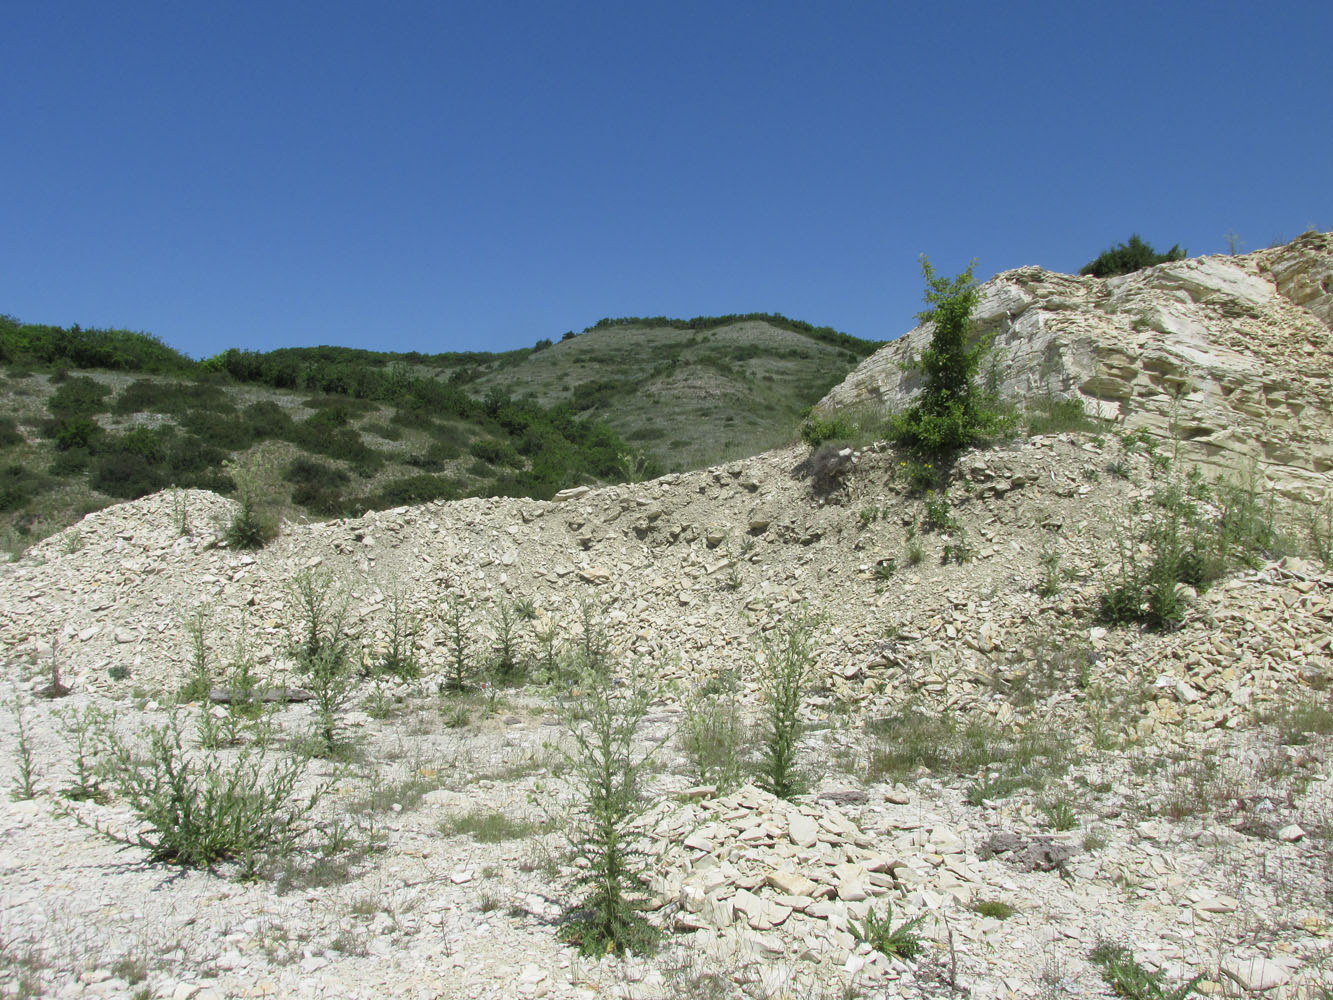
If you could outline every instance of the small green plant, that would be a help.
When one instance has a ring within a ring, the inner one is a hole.
[[[558,680],[561,674],[560,638],[561,630],[557,621],[553,618],[549,618],[540,627],[535,627],[533,633],[537,649],[535,679],[542,683],[550,684]]]
[[[889,957],[913,958],[922,950],[922,941],[915,929],[924,921],[924,915],[919,915],[894,927],[892,923],[893,914],[891,905],[886,900],[884,916],[880,917],[874,908],[870,909],[861,925],[849,919],[848,924],[854,936]]]
[[[903,478],[911,492],[921,494],[936,488],[939,484],[942,477],[941,470],[937,469],[933,462],[912,458],[907,458],[900,462],[897,470],[899,475]]]
[[[720,794],[725,794],[738,786],[741,775],[741,748],[744,735],[736,695],[736,682],[731,674],[721,676],[714,690],[702,692],[686,714],[677,738],[678,745],[689,763],[691,779],[698,785],[714,785]]]
[[[981,916],[1002,920],[1008,919],[1015,911],[1011,905],[1002,901],[987,900],[974,902],[972,909]]]
[[[16,742],[14,748],[14,756],[17,772],[11,794],[12,798],[18,800],[32,800],[36,795],[37,772],[33,745],[28,728],[26,713],[18,694],[14,692],[10,705],[16,724]]]
[[[170,495],[172,518],[172,523],[179,537],[188,537],[191,533],[191,525],[189,515],[187,492],[178,488],[173,488]]]
[[[387,596],[387,632],[386,649],[374,665],[377,670],[404,680],[420,677],[421,666],[416,654],[416,642],[422,630],[421,618],[412,607],[408,595],[399,587],[394,587]]]
[[[288,756],[271,762],[262,748],[242,750],[238,756],[224,758],[214,753],[189,753],[184,745],[178,718],[167,725],[148,729],[146,746],[132,745],[108,731],[109,779],[114,791],[149,829],[122,840],[147,849],[152,859],[201,868],[223,860],[237,860],[243,876],[253,876],[264,861],[288,854],[309,828],[309,817],[323,791],[322,786],[303,801],[295,792],[305,769],[305,759]]]
[[[1038,585],[1038,593],[1043,597],[1050,598],[1058,595],[1062,589],[1063,579],[1060,565],[1061,557],[1059,550],[1047,542],[1039,556],[1042,572]]]
[[[243,461],[229,461],[222,464],[236,486],[236,503],[223,535],[230,547],[238,549],[259,549],[275,538],[278,532],[278,519],[267,508],[268,499],[273,494],[271,469],[258,455]]]
[[[568,832],[571,843],[589,862],[578,876],[586,895],[566,920],[562,936],[590,956],[649,950],[655,941],[655,931],[633,904],[632,894],[641,862],[631,846],[630,824],[645,808],[640,786],[657,749],[635,750],[635,735],[651,701],[647,689],[633,680],[615,688],[608,682],[608,663],[582,661],[581,702],[567,706],[568,730],[573,749],[564,754],[581,807],[581,817]]]
[[[897,559],[889,557],[877,561],[874,567],[873,572],[874,579],[878,582],[883,583],[892,579],[897,570]]]
[[[805,786],[798,771],[797,759],[802,728],[800,713],[804,692],[815,660],[811,645],[814,622],[809,619],[802,619],[761,639],[760,688],[764,697],[764,714],[758,779],[761,787],[777,797],[787,799],[799,793]]]
[[[497,602],[492,617],[495,634],[492,669],[494,677],[502,683],[513,684],[522,680],[524,668],[519,648],[518,623],[520,618],[512,601],[502,595]]]
[[[106,748],[105,734],[111,727],[111,720],[107,713],[93,705],[85,705],[82,710],[56,714],[59,727],[70,749],[72,756],[71,766],[73,772],[71,782],[59,792],[64,798],[74,801],[88,800],[102,802],[106,797],[102,786]]]
[[[823,417],[816,414],[811,414],[801,423],[800,432],[802,440],[813,449],[832,441],[847,441],[857,436],[858,430],[856,423],[846,416],[838,415]]]
[[[449,659],[449,669],[447,677],[441,685],[442,691],[463,692],[471,685],[474,673],[469,638],[471,623],[467,615],[464,601],[461,596],[450,596],[443,610],[443,622]]]
[[[917,534],[914,526],[908,526],[906,536],[904,557],[908,565],[914,567],[920,564],[924,559],[925,553],[923,544]]]
[[[1117,995],[1132,1000],[1183,1000],[1197,991],[1197,987],[1204,977],[1200,974],[1173,989],[1167,985],[1162,971],[1150,972],[1139,963],[1128,949],[1121,945],[1111,942],[1102,941],[1095,946],[1088,957],[1092,962],[1102,967],[1104,979]]]
[[[1025,415],[1029,434],[1033,436],[1060,433],[1098,433],[1104,429],[1103,423],[1088,415],[1080,398],[1045,397],[1035,401]]]
[[[331,755],[336,748],[337,713],[351,697],[359,664],[353,661],[351,640],[344,633],[348,599],[337,588],[328,570],[307,568],[297,573],[288,584],[289,601],[293,604],[296,628],[292,648],[297,673],[312,696],[316,712],[316,737],[322,754]]]
[[[207,610],[201,606],[183,620],[184,627],[189,640],[190,658],[190,670],[178,694],[179,701],[184,702],[206,701],[214,683],[209,665],[209,649],[206,636]]]
[[[956,519],[953,515],[947,496],[937,493],[933,490],[927,490],[923,502],[922,530],[925,532],[946,531],[956,530],[958,526]]]
[[[441,822],[439,826],[441,832],[450,835],[465,835],[480,843],[493,843],[526,838],[542,830],[542,824],[531,820],[515,820],[498,811],[475,811],[454,816]]]
[[[1333,568],[1333,493],[1325,497],[1321,503],[1313,505],[1308,513],[1306,525],[1312,551],[1326,568]]]
[[[514,612],[520,620],[527,621],[532,621],[536,619],[537,615],[537,610],[534,601],[530,598],[525,597],[515,599],[513,603],[513,608]]]
[[[1054,830],[1063,832],[1070,830],[1077,826],[1077,815],[1072,805],[1065,798],[1039,803],[1039,809],[1046,821]]]

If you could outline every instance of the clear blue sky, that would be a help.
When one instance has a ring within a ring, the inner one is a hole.
[[[722,2],[618,3],[123,3],[6,1],[0,13],[0,310],[27,321],[147,330],[187,353],[325,343],[395,350],[507,349],[582,328],[604,316],[774,311],[876,340],[905,332],[921,305],[920,253],[950,274],[979,258],[978,277],[1030,263],[1072,271],[1135,230],[1163,251],[1177,241],[1194,254],[1222,251],[1231,229],[1253,250],[1333,222],[1333,2],[1077,3]]]

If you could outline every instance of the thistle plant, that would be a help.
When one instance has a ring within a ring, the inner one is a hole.
[[[811,643],[814,623],[809,619],[802,619],[763,638],[759,671],[759,684],[765,700],[759,783],[767,791],[780,798],[788,799],[803,790],[804,784],[798,773],[797,758],[802,727],[799,715],[802,699],[814,659]]]

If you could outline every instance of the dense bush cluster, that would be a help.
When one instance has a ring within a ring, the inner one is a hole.
[[[1165,255],[1157,252],[1137,234],[1133,234],[1127,243],[1118,244],[1108,249],[1080,270],[1080,274],[1105,277],[1127,274],[1158,264],[1186,259],[1187,251],[1176,244]]]

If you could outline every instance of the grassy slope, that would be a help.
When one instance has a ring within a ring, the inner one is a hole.
[[[572,400],[594,403],[588,410],[614,427],[629,443],[652,456],[668,470],[689,469],[757,453],[794,439],[801,413],[846,376],[860,359],[857,353],[760,320],[746,320],[700,331],[645,324],[596,328],[532,354],[514,365],[484,374],[468,388],[479,395],[492,388],[504,389],[516,398],[530,397],[543,404]]]

